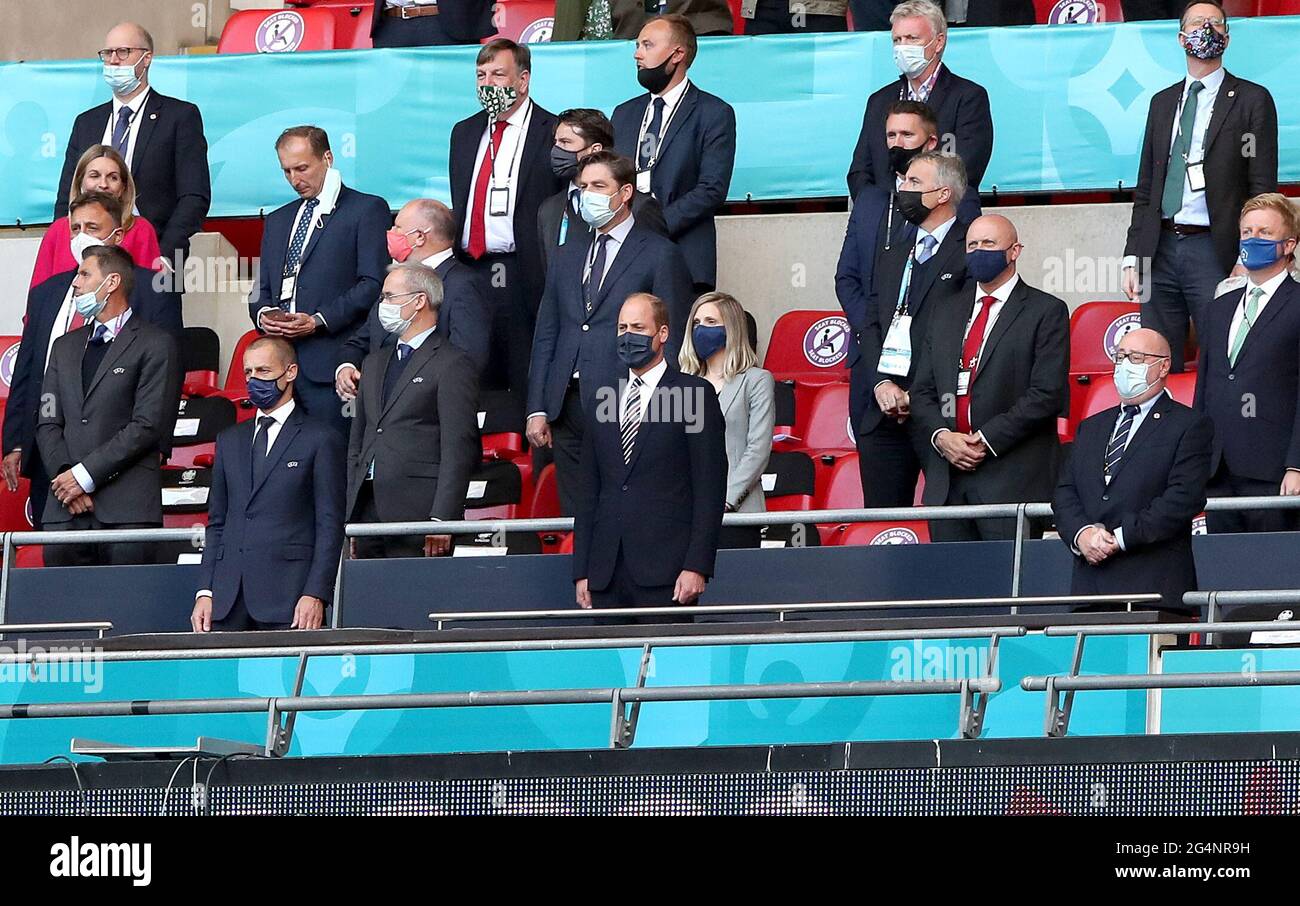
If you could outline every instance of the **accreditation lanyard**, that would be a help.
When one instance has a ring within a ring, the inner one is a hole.
[[[487,144],[487,150],[490,158],[489,195],[494,202],[489,205],[490,213],[500,216],[505,214],[509,205],[509,192],[512,186],[513,176],[522,154],[533,110],[533,106],[530,98],[522,124],[519,126],[520,134],[511,157],[504,188],[497,190],[497,160],[495,143],[491,140],[496,121],[490,119]],[[499,191],[506,193],[503,206],[496,202],[496,194]]]
[[[688,84],[685,88],[663,122],[656,143],[653,154],[642,172],[652,171],[657,162],[671,123],[678,111],[682,106],[687,94],[692,86]],[[654,98],[652,97],[644,112],[639,132],[638,148],[643,146],[651,119],[654,105]]]

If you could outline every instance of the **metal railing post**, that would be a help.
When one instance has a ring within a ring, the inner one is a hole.
[[[4,622],[7,616],[7,602],[10,583],[11,560],[13,554],[11,533],[5,532],[0,538],[0,556],[2,560],[0,564],[0,623]]]
[[[1020,593],[1022,562],[1024,542],[1027,522],[1025,514],[1026,504],[1020,504],[1016,509],[1011,593],[1011,597],[1019,597]],[[1019,608],[1013,605],[1010,611],[1013,615],[1018,614]]]

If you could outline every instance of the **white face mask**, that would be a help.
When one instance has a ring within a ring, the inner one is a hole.
[[[381,326],[386,332],[400,337],[408,330],[413,322],[414,315],[410,318],[402,319],[401,312],[404,307],[414,302],[413,298],[402,304],[383,302],[379,303],[377,313]],[[410,295],[418,295],[417,292]]]
[[[1127,361],[1115,365],[1113,377],[1117,392],[1122,400],[1130,400],[1138,397],[1150,389],[1151,384],[1147,377],[1150,363],[1138,364]]]
[[[70,240],[71,251],[76,262],[80,263],[83,259],[85,251],[89,248],[96,246],[109,244],[113,233],[104,239],[100,239],[84,231],[72,236]]]
[[[901,44],[893,46],[893,59],[900,72],[909,78],[915,78],[923,72],[932,61],[925,56],[925,49],[929,44],[924,45],[909,45]]]

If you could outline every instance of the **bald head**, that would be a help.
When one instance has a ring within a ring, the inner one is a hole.
[[[999,248],[1007,248],[1018,242],[1018,235],[1016,229],[1009,219],[999,214],[986,214],[975,219],[967,230],[967,239],[968,243],[973,240],[981,243],[991,238]],[[985,247],[981,245],[976,247]]]
[[[984,292],[993,292],[1013,277],[1016,270],[1016,262],[1022,250],[1015,227],[1006,217],[996,214],[988,214],[976,218],[967,229],[966,244],[968,255],[968,270]]]
[[[410,201],[402,207],[394,221],[395,227],[403,232],[419,231],[420,236],[410,235],[413,246],[421,250],[421,259],[450,247],[455,239],[455,221],[451,210],[443,203],[434,199],[423,198]]]
[[[1123,350],[1167,356],[1171,354],[1171,347],[1163,335],[1150,328],[1138,328],[1127,333],[1120,342],[1118,348]]]
[[[107,34],[104,46],[108,48],[117,47],[135,47],[142,48],[151,52],[154,50],[154,43],[151,35],[143,26],[133,22],[123,22],[114,26]]]
[[[1116,365],[1116,387],[1122,400],[1127,404],[1139,406],[1164,391],[1171,364],[1171,348],[1165,337],[1152,329],[1140,328],[1131,331],[1122,338],[1116,350],[1116,358],[1121,360]]]

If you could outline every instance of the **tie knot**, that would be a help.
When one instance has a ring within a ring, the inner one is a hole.
[[[399,343],[397,349],[397,353],[399,361],[403,361],[408,357],[412,350],[412,348],[409,344],[403,343]]]
[[[1191,83],[1189,87],[1189,95],[1194,96],[1202,90],[1205,86],[1201,81],[1197,80]]]
[[[601,246],[605,246],[611,237],[608,233],[598,233],[596,239],[597,243]]]
[[[1250,296],[1253,301],[1257,301],[1264,293],[1264,289],[1261,287],[1255,287],[1250,291]]]
[[[1125,415],[1129,417],[1135,417],[1140,410],[1140,407],[1136,405],[1125,405],[1122,410]]]
[[[262,430],[268,429],[277,422],[273,416],[265,415],[258,418],[258,424]]]
[[[631,382],[632,389],[638,390],[642,387],[643,383],[642,379],[638,376],[634,376]]]
[[[308,212],[313,211],[315,207],[319,205],[320,201],[319,197],[314,197],[307,200],[305,204],[305,207]]]
[[[998,300],[993,295],[986,295],[981,297],[980,301],[984,309],[986,310],[992,307]]]
[[[662,112],[666,106],[666,100],[662,97],[655,97],[653,104],[657,111]]]
[[[119,110],[118,117],[119,121],[127,123],[133,118],[134,112],[132,108],[128,106],[124,106]]]
[[[493,126],[493,132],[494,138],[498,138],[502,136],[508,124],[508,120],[495,120]]]
[[[106,325],[101,323],[96,326],[92,340],[93,343],[98,344],[102,344],[108,341],[107,332],[108,334],[108,329]]]

